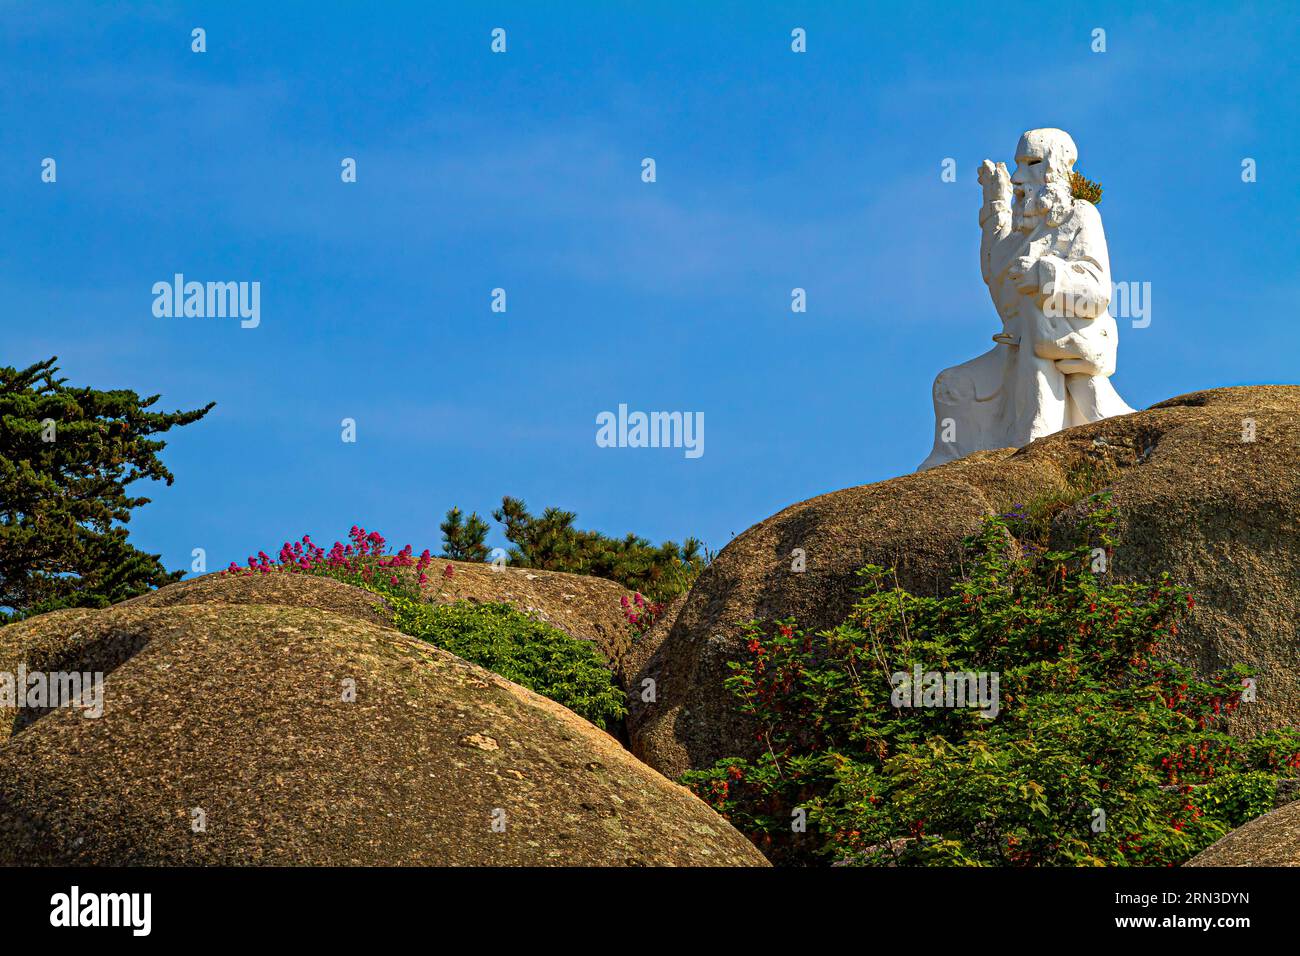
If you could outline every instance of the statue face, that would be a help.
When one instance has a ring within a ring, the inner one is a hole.
[[[1047,169],[1046,156],[1038,154],[1036,150],[1017,151],[1015,159],[1017,164],[1010,181],[1017,187],[1017,194],[1023,194],[1023,186],[1040,186],[1045,184]]]
[[[1017,164],[1011,178],[1017,203],[1024,203],[1027,195],[1041,192],[1043,187],[1047,184],[1050,167],[1050,144],[1046,137],[1042,136],[1040,131],[1036,130],[1025,133],[1017,145],[1015,159]]]
[[[1033,228],[1033,221],[1046,215],[1051,226],[1062,222],[1073,204],[1068,176],[1076,155],[1073,141],[1062,130],[1040,129],[1026,132],[1021,138],[1016,149],[1016,168],[1011,178],[1014,188],[1013,213],[1013,228],[1027,230]]]

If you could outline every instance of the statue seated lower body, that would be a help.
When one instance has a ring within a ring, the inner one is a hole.
[[[1062,429],[1132,412],[1110,383],[1106,352],[1093,344],[1099,336],[1081,335],[1073,330],[1058,339],[1041,341],[1031,348],[1002,344],[975,358],[941,372],[933,386],[935,433],[933,450],[918,470],[923,470],[982,450],[1017,447]]]

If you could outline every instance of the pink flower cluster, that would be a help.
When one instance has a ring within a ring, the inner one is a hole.
[[[647,602],[640,593],[636,592],[631,600],[626,596],[621,597],[621,603],[625,619],[638,635],[643,634],[651,628],[666,606],[664,603],[657,603]]]
[[[323,569],[355,574],[368,581],[372,581],[376,572],[388,572],[390,585],[399,585],[399,577],[391,571],[403,568],[415,568],[420,586],[429,582],[427,570],[434,560],[431,552],[426,548],[417,559],[413,555],[413,548],[409,544],[395,554],[385,554],[386,540],[380,533],[354,525],[349,532],[349,545],[336,541],[328,551],[311,541],[310,535],[304,535],[298,543],[285,542],[275,562],[262,550],[248,558],[246,568],[233,561],[222,574],[237,574],[270,573],[276,571],[311,572]],[[443,578],[450,578],[455,572],[449,563],[443,573]]]

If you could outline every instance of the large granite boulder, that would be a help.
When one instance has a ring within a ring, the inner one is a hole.
[[[1070,505],[1094,488],[1111,487],[1121,516],[1121,543],[1111,562],[1119,578],[1152,577],[1165,569],[1194,590],[1198,607],[1181,627],[1175,653],[1205,669],[1240,661],[1258,671],[1258,699],[1233,718],[1243,732],[1300,724],[1300,388],[1295,385],[1223,388],[1180,396],[1144,411],[1058,432],[1020,449],[980,452],[934,469],[831,493],[792,506],[734,538],[697,582],[673,622],[646,636],[657,644],[637,649],[638,670],[627,679],[632,690],[653,679],[654,701],[632,694],[629,727],[634,751],[669,777],[724,757],[752,753],[754,736],[722,685],[729,661],[738,658],[742,622],[794,615],[804,628],[830,627],[842,621],[854,600],[855,571],[867,562],[896,568],[899,585],[919,593],[941,593],[956,572],[962,538],[976,529],[982,516],[1035,502],[1058,502],[1053,534],[1065,534],[1082,509]],[[796,548],[803,551],[806,571],[793,571]]]
[[[374,595],[332,581],[293,574],[252,578],[211,578],[101,611],[64,610],[0,628],[0,672],[104,671],[102,717],[85,717],[76,708],[0,710],[0,864],[151,865],[674,865],[766,865],[758,851],[700,800],[629,755],[612,737],[555,703],[385,625]]]

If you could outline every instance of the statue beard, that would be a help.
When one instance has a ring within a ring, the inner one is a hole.
[[[1072,212],[1074,200],[1069,185],[1060,183],[1048,183],[1044,185],[1026,188],[1023,199],[1019,198],[1013,203],[1012,214],[1012,229],[1021,232],[1032,232],[1042,219],[1048,227],[1056,227],[1063,223]]]

